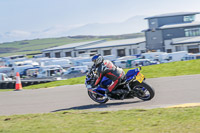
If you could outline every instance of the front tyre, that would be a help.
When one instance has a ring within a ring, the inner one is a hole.
[[[142,83],[136,82],[133,84],[133,91],[135,92],[136,96],[137,97],[142,100],[146,101],[150,100],[154,97],[155,93],[154,89],[145,82],[143,81]]]
[[[108,100],[108,98],[106,98],[97,94],[93,93],[89,91],[88,90],[88,94],[91,99],[96,102],[102,104],[107,102]]]

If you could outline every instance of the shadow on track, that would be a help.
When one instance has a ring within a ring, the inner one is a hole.
[[[85,105],[74,107],[62,109],[51,111],[52,112],[56,112],[70,110],[83,110],[87,109],[102,108],[107,108],[111,106],[115,106],[129,104],[138,103],[143,102],[145,101],[140,100],[139,101],[125,102],[110,103],[104,104],[95,104]]]

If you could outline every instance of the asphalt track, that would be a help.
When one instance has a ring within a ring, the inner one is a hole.
[[[142,101],[136,98],[135,99],[123,100],[109,101],[105,104],[99,104],[94,102],[88,97],[86,89],[84,85],[68,85],[59,87],[43,89],[30,90],[14,91],[4,92],[0,92],[0,115],[24,114],[37,113],[45,113],[61,111],[73,109],[78,109],[82,110],[84,109],[101,111],[114,110],[123,110],[136,108],[139,109],[147,109],[164,107],[168,107],[176,105],[188,103],[193,103],[187,105],[200,105],[200,75],[188,75],[186,76],[182,76],[168,77],[147,79],[146,82],[152,86],[155,89],[156,93],[155,97],[149,101]]]

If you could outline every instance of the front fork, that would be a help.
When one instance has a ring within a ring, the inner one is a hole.
[[[129,83],[126,84],[126,85],[130,93],[131,89],[129,85]]]

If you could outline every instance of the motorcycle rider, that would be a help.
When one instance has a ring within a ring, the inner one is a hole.
[[[95,68],[96,66],[98,78],[95,83],[94,86],[97,86],[101,81],[104,76],[105,76],[114,82],[111,83],[111,85],[109,85],[107,89],[108,89],[106,93],[109,94],[107,93],[124,94],[125,96],[126,90],[120,89],[115,90],[115,89],[121,82],[125,77],[125,72],[120,68],[114,65],[111,61],[107,60],[103,60],[105,59],[99,54],[92,56],[92,60],[94,63]]]

